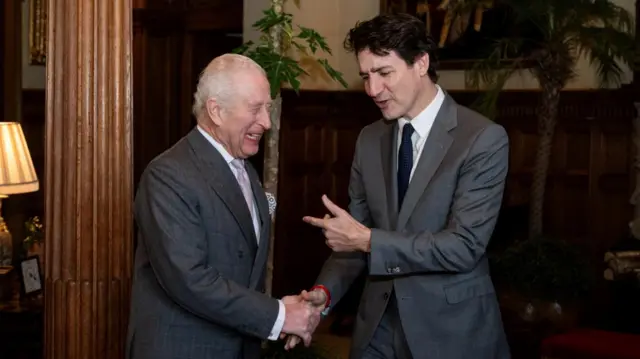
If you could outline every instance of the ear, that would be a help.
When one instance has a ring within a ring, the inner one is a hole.
[[[222,120],[220,116],[220,113],[221,109],[219,104],[214,98],[211,98],[207,99],[206,104],[205,103],[207,113],[212,121],[216,126],[220,126],[222,122]]]
[[[427,76],[428,74],[428,70],[430,63],[429,55],[426,53],[423,54],[416,57],[416,61],[414,62],[414,66],[421,77]]]

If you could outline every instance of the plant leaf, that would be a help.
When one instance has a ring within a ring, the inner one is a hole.
[[[334,69],[329,63],[327,59],[318,59],[317,61],[321,64],[329,76],[334,80],[339,82],[344,88],[348,88],[348,85],[344,79],[342,73]]]
[[[260,40],[256,43],[249,41],[232,51],[242,54],[251,58],[265,70],[271,86],[271,96],[275,99],[283,84],[289,84],[297,94],[300,88],[300,76],[309,74],[301,67],[299,62],[292,57],[287,55],[290,48],[309,58],[309,50],[313,55],[320,50],[328,54],[332,53],[324,37],[314,29],[301,26],[297,26],[297,33],[293,34],[293,19],[291,14],[285,13],[277,13],[273,5],[269,8],[263,11],[263,17],[256,21],[252,26],[261,33]],[[325,58],[313,58],[321,65],[331,79],[338,82],[347,89],[348,85],[344,79],[342,73],[333,68]],[[271,31],[278,30],[282,32],[282,47],[275,50]]]
[[[318,49],[320,49],[329,54],[332,54],[330,49],[324,37],[322,36],[316,31],[312,29],[300,26],[298,26],[300,32],[296,37],[306,40],[307,43],[313,54],[315,54]]]

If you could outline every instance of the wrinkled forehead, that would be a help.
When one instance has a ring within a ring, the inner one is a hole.
[[[236,70],[231,73],[231,76],[234,82],[234,84],[241,88],[247,84],[260,84],[266,80],[268,84],[268,81],[265,73],[258,68],[252,67],[249,67],[237,70]]]
[[[383,71],[385,69],[391,70],[406,67],[406,63],[399,57],[395,51],[388,51],[388,53],[379,55],[372,53],[370,50],[366,49],[358,53],[357,56],[360,74],[362,76],[369,74]]]
[[[262,100],[264,103],[265,97],[270,99],[270,86],[267,77],[261,71],[244,71],[233,76],[233,86],[236,92],[241,98]]]

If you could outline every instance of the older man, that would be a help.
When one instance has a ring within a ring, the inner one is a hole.
[[[260,357],[260,339],[276,340],[286,333],[302,336],[309,343],[311,330],[319,319],[319,312],[296,297],[288,297],[278,300],[263,294],[270,225],[267,201],[255,171],[246,159],[258,152],[261,135],[270,128],[269,109],[271,103],[269,83],[262,68],[248,58],[238,55],[227,54],[214,59],[202,72],[194,98],[193,112],[198,126],[171,148],[153,160],[143,173],[135,202],[135,215],[140,231],[136,257],[127,353],[130,359],[256,359]]]

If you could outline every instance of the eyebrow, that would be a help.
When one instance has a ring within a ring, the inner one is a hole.
[[[249,103],[249,107],[253,109],[257,109],[262,107],[265,106],[270,106],[272,103],[272,101],[262,102],[263,101],[258,101],[256,102],[251,102]]]
[[[373,68],[369,71],[375,73],[379,72],[383,70],[390,70],[391,68],[392,67],[387,65],[385,66],[384,66]],[[360,76],[363,76],[367,74],[367,72],[361,72],[363,71],[359,72]]]

